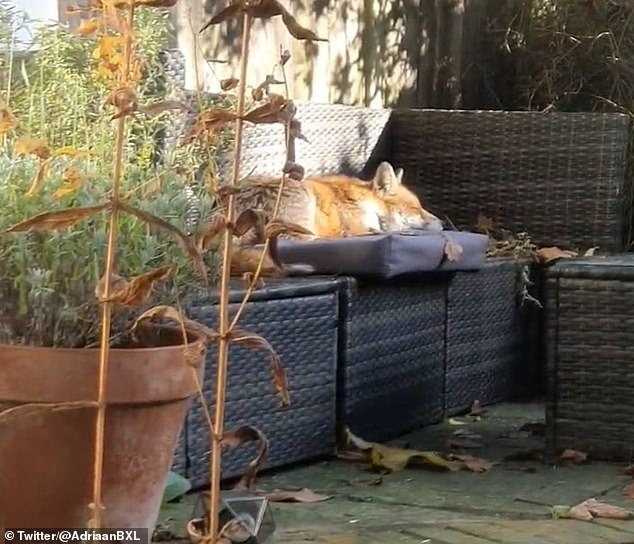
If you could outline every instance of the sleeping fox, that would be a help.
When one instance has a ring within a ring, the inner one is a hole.
[[[395,170],[389,162],[381,162],[378,167],[372,180],[368,181],[342,175],[320,176],[308,176],[300,181],[286,177],[276,219],[296,225],[307,234],[283,235],[279,237],[299,239],[332,238],[407,230],[413,228],[438,231],[443,229],[442,221],[425,209],[415,194],[402,184],[403,169]],[[272,217],[281,178],[253,176],[242,185],[234,198],[237,218],[244,210],[257,210],[268,222]],[[233,276],[254,271],[259,261],[264,240],[262,232],[252,228],[238,239],[234,251],[231,269]],[[282,276],[288,273],[307,273],[309,268],[302,265],[284,266],[277,262],[274,246],[265,259],[262,268],[262,275]],[[270,240],[270,245],[275,246],[275,240]]]

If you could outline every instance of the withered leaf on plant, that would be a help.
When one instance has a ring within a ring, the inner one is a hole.
[[[0,135],[4,135],[9,133],[16,129],[18,125],[17,119],[10,110],[6,103],[0,100]]]
[[[55,191],[54,196],[57,198],[62,198],[65,196],[75,193],[81,186],[84,178],[83,174],[73,167],[69,167],[64,170],[62,179],[63,181],[63,185]]]
[[[239,83],[239,79],[232,77],[224,79],[223,78],[220,82],[220,86],[223,91],[228,91],[233,89],[237,87]]]
[[[51,212],[45,212],[15,225],[7,230],[7,232],[49,231],[60,229],[67,228],[82,220],[92,216],[106,209],[110,208],[111,204],[109,202],[93,206],[86,207],[68,208]]]
[[[25,155],[32,154],[36,156],[40,159],[45,160],[49,158],[51,153],[48,145],[45,140],[26,137],[21,137],[14,144],[13,150],[16,155]]]
[[[247,209],[240,213],[240,214],[236,220],[233,232],[238,236],[244,236],[247,232],[253,228],[261,235],[264,231],[264,218],[261,212],[251,209]]]
[[[288,11],[284,10],[282,17],[284,24],[291,35],[296,39],[310,42],[315,41],[321,41],[325,42],[329,40],[318,37],[316,33],[313,31],[300,25],[298,22]]]
[[[225,230],[226,222],[224,215],[217,213],[219,214],[213,214],[212,216],[205,226],[203,231],[197,243],[197,247],[200,252],[206,251],[214,240]]]
[[[302,132],[301,122],[294,118],[290,120],[289,129],[291,137],[296,139],[300,139],[308,143],[310,143],[306,136]]]
[[[290,51],[287,49],[282,50],[280,45],[280,65],[283,66],[290,60],[291,56]]]
[[[131,329],[133,333],[143,320],[153,320],[161,318],[169,320],[178,324],[186,330],[197,332],[210,341],[216,341],[219,335],[216,331],[207,327],[202,324],[190,319],[186,318],[179,310],[172,306],[166,305],[159,305],[151,308],[142,313],[136,320]]]
[[[77,34],[82,37],[86,37],[90,36],[96,32],[100,27],[100,20],[93,18],[89,19],[85,19],[81,21],[77,29]]]
[[[39,164],[33,179],[30,187],[25,196],[31,196],[41,189],[46,175],[50,166],[49,158],[45,160],[41,160]]]
[[[136,94],[134,90],[126,87],[117,89],[111,92],[107,99],[106,103],[115,107],[118,111],[112,118],[119,118],[123,116],[131,114],[136,111],[138,107]]]
[[[239,482],[233,487],[236,489],[250,491],[254,490],[254,486],[257,474],[261,465],[268,453],[269,447],[269,441],[262,431],[250,425],[245,425],[233,430],[225,432],[221,441],[222,444],[232,448],[250,442],[258,442],[258,445],[256,457],[248,463],[246,470]]]
[[[291,179],[297,181],[301,181],[305,175],[305,171],[304,167],[299,164],[291,162],[286,162],[283,168],[283,173],[287,175]]]
[[[118,205],[122,211],[135,216],[145,222],[149,225],[170,235],[180,246],[192,260],[196,271],[200,274],[204,281],[207,282],[207,271],[200,251],[191,239],[178,228],[167,221],[152,214],[129,205],[123,201],[119,201]]]
[[[269,354],[272,374],[275,387],[279,400],[278,406],[281,408],[286,408],[290,406],[290,399],[288,389],[287,377],[280,358],[269,342],[264,338],[256,334],[238,329],[232,331],[231,340],[232,342],[241,344],[249,348],[262,349],[266,350]]]
[[[257,124],[266,123],[284,123],[292,118],[294,108],[294,104],[283,96],[271,93],[267,97],[266,102],[253,108],[245,113],[242,118],[246,121]]]
[[[200,137],[205,133],[212,134],[226,125],[236,120],[236,114],[232,112],[218,108],[211,108],[200,113],[194,127],[190,132],[185,139],[186,143]]]
[[[115,280],[111,285],[109,296],[106,299],[105,292],[105,276],[100,279],[95,289],[96,298],[101,302],[112,302],[120,306],[127,307],[136,306],[146,301],[155,282],[163,280],[167,278],[172,270],[172,266],[164,266],[162,267],[137,276],[128,281],[120,276],[116,276]]]

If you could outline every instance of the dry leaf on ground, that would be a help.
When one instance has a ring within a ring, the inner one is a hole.
[[[393,447],[366,441],[352,434],[349,429],[346,429],[347,438],[348,442],[352,444],[360,450],[365,451],[371,463],[374,468],[387,470],[391,472],[399,471],[405,469],[408,465],[415,464],[420,464],[444,470],[453,471],[458,471],[463,467],[462,463],[454,462],[446,459],[436,452],[432,451],[422,451],[410,449]]]
[[[571,507],[566,505],[557,505],[552,507],[552,514],[554,518],[574,519],[582,521],[591,521],[596,518],[624,520],[631,519],[633,516],[631,511],[624,508],[599,501],[595,498],[591,498]]]
[[[474,400],[472,404],[468,415],[470,416],[477,417],[482,416],[486,411],[486,409],[482,408],[482,407],[479,400]]]
[[[584,252],[584,256],[593,256],[598,248],[599,250],[598,246],[596,246],[590,248]]]
[[[634,476],[634,464],[631,464],[624,468],[623,473],[630,476]]]
[[[631,499],[629,500],[634,500],[634,484],[629,484],[624,488],[623,492],[626,498]]]
[[[253,491],[257,473],[269,450],[269,441],[262,431],[250,425],[245,425],[235,429],[224,433],[221,443],[231,448],[250,442],[258,442],[258,445],[256,457],[248,463],[245,472],[239,482],[234,487],[234,489]]]
[[[572,449],[566,449],[560,454],[560,459],[566,461],[570,461],[574,463],[581,464],[587,460],[587,453],[579,451]]]
[[[294,490],[275,490],[264,494],[271,502],[290,502],[311,503],[322,502],[331,499],[332,496],[316,493],[311,490],[306,488]]]
[[[492,469],[494,463],[493,463],[482,458],[475,457],[468,455],[462,455],[450,454],[449,457],[453,460],[458,461],[463,464],[462,468],[469,471],[478,473],[482,473],[487,472]]]
[[[572,258],[578,255],[575,251],[563,250],[555,246],[551,247],[545,247],[537,249],[535,253],[537,257],[542,263],[547,264],[558,260],[564,258]]]

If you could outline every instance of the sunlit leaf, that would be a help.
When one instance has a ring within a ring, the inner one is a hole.
[[[4,135],[9,133],[13,131],[17,128],[18,124],[17,118],[14,116],[8,107],[4,102],[0,101],[0,135]]]
[[[50,164],[49,159],[40,161],[30,187],[25,196],[31,196],[41,189],[44,182],[44,179],[48,171]]]
[[[69,227],[82,220],[95,215],[104,210],[110,208],[110,203],[104,203],[95,206],[71,208],[68,208],[57,211],[43,213],[15,225],[7,230],[7,232],[50,231]]]

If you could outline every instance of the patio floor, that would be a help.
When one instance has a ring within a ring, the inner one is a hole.
[[[634,509],[634,501],[625,498],[623,489],[633,478],[623,473],[623,465],[594,462],[590,459],[584,463],[552,467],[535,460],[543,444],[543,408],[541,404],[506,404],[487,408],[479,421],[467,416],[455,418],[395,440],[390,444],[420,449],[442,449],[458,429],[463,446],[472,446],[462,452],[498,463],[487,472],[440,472],[416,466],[382,476],[369,470],[367,463],[336,459],[260,476],[256,486],[262,490],[304,488],[332,496],[330,500],[317,503],[274,503],[273,509],[277,525],[275,542],[293,544],[487,544],[495,543],[522,544],[634,544],[634,520],[595,519],[591,522],[552,518],[550,506],[555,505],[573,505],[592,497],[608,503]],[[170,505],[163,515],[164,526],[177,538],[184,534],[184,521],[191,511],[194,498],[190,495],[183,503]],[[471,445],[464,442],[470,432]]]

